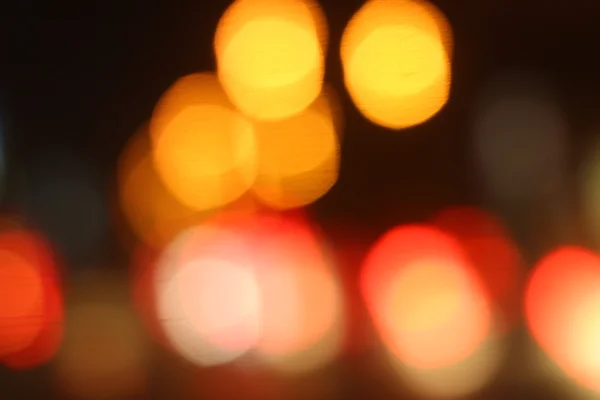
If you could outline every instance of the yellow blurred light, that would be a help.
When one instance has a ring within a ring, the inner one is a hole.
[[[450,28],[444,17],[433,5],[417,0],[369,0],[354,16],[347,26],[342,37],[341,53],[346,87],[358,109],[372,122],[393,129],[405,128],[425,122],[439,111],[448,100],[451,76],[450,63],[452,44]]]
[[[285,209],[303,206],[313,202],[325,194],[336,183],[339,166],[339,142],[335,109],[329,104],[330,99],[323,95],[304,112],[284,121],[256,123],[256,129],[259,157],[257,178],[253,188],[254,193],[264,204],[277,209]]]
[[[595,293],[590,295],[585,300],[581,302],[580,307],[574,311],[574,315],[572,329],[572,347],[573,358],[578,358],[574,362],[578,363],[583,375],[587,372],[593,377],[595,374],[588,371],[597,371],[600,367],[600,342],[598,339],[600,332],[600,293]],[[600,392],[600,385],[595,383],[595,390]]]
[[[321,89],[324,73],[324,56],[327,36],[325,21],[317,3],[302,0],[237,0],[227,10],[221,19],[215,36],[214,45],[217,61],[219,78],[231,99],[242,112],[258,120],[275,120],[289,117],[303,110],[316,98]]]
[[[209,212],[199,212],[184,205],[175,198],[163,184],[154,167],[151,150],[151,145],[147,132],[147,128],[143,128],[132,137],[121,154],[119,165],[119,195],[121,207],[129,225],[138,238],[147,244],[155,248],[161,248],[176,236],[181,231],[192,226],[208,216]]]
[[[438,399],[457,398],[464,398],[480,390],[492,380],[504,360],[506,353],[506,343],[498,337],[489,337],[476,351],[460,362],[445,367],[433,369],[422,369],[411,367],[401,363],[395,358],[391,356],[391,363],[403,377],[404,382],[412,391],[430,398]]]
[[[490,315],[484,301],[470,277],[454,264],[449,264],[444,260],[426,259],[406,266],[390,284],[388,303],[384,309],[390,324],[395,340],[392,345],[392,349],[406,363],[422,369],[435,369],[461,361],[477,349],[487,335]],[[445,340],[435,340],[443,331],[445,336]]]
[[[144,393],[146,386],[147,347],[142,331],[132,310],[126,302],[126,285],[121,285],[122,277],[108,276],[91,275],[80,277],[72,283],[73,295],[72,301],[67,311],[67,327],[64,342],[56,358],[54,368],[63,390],[80,399],[131,398]]]
[[[179,201],[190,208],[201,211],[217,208],[238,199],[247,191],[254,181],[256,172],[256,147],[254,130],[251,122],[237,112],[230,103],[214,75],[209,73],[198,73],[181,78],[165,93],[155,109],[150,126],[155,166],[165,185]]]
[[[139,332],[131,321],[135,320],[135,316],[125,310],[110,304],[87,304],[75,307],[70,312],[69,333],[64,347],[57,360],[61,376],[65,383],[65,389],[81,398],[92,399],[99,399],[117,395],[136,393],[143,387],[144,381],[142,361],[139,352]]]

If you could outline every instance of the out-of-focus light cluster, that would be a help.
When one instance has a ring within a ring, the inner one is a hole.
[[[61,342],[63,333],[63,316],[62,289],[52,250],[42,237],[33,232],[15,227],[11,227],[0,233],[0,362],[12,369],[29,369],[45,363],[54,355]]]
[[[217,60],[217,73],[198,73],[179,78],[162,97],[155,108],[150,125],[152,156],[157,174],[164,186],[183,207],[197,212],[210,212],[232,204],[249,193],[269,208],[286,209],[299,207],[312,203],[327,192],[336,182],[338,173],[340,124],[339,109],[330,90],[323,90],[324,60],[327,44],[327,25],[318,4],[305,0],[238,0],[229,7],[222,17],[215,34],[214,47]],[[125,187],[123,193],[136,191]],[[141,237],[146,236],[142,227]],[[155,210],[162,207],[149,206]]]
[[[64,341],[53,364],[55,374],[62,390],[75,398],[91,400],[113,398],[130,398],[145,394],[147,383],[148,351],[142,330],[133,311],[128,305],[128,289],[122,276],[98,274],[92,271],[76,277],[71,283],[71,288],[67,308],[67,327]]]
[[[399,226],[386,233],[373,247],[366,258],[360,280],[364,300],[392,364],[399,373],[405,385],[419,394],[434,398],[463,397],[481,389],[494,377],[505,356],[505,335],[517,324],[520,310],[524,310],[527,325],[534,339],[557,367],[578,386],[594,393],[600,393],[598,344],[600,305],[600,256],[589,250],[575,246],[562,246],[544,256],[525,281],[522,257],[500,222],[492,215],[473,207],[452,207],[435,214],[428,224]]]
[[[325,91],[311,104],[298,114],[288,119],[275,121],[254,121],[238,112],[230,102],[215,75],[208,73],[188,75],[177,81],[165,94],[157,106],[150,126],[154,163],[163,184],[184,207],[197,211],[211,211],[229,205],[244,196],[251,188],[261,202],[272,208],[283,209],[299,207],[313,202],[327,192],[337,180],[339,157],[339,128],[338,107],[329,91]]]
[[[345,83],[349,93],[360,112],[374,123],[393,129],[405,128],[425,122],[438,112],[448,101],[451,77],[452,36],[450,27],[444,16],[432,4],[419,0],[368,0],[353,17],[346,27],[342,38],[341,51]]]
[[[193,74],[180,78],[162,96],[155,109],[149,126],[152,167],[144,152],[134,148],[146,146],[142,141],[133,141],[123,157],[120,185],[123,209],[137,235],[148,244],[161,246],[192,222],[207,216],[203,215],[231,205],[249,193],[267,208],[283,210],[308,205],[327,193],[337,180],[342,119],[335,95],[323,82],[328,33],[326,20],[318,4],[309,0],[236,0],[223,14],[216,30],[214,44],[217,66],[216,74],[206,72]],[[450,60],[453,46],[450,27],[438,9],[428,3],[411,0],[396,2],[374,0],[367,3],[350,22],[344,34],[341,52],[347,86],[359,109],[376,123],[393,128],[403,128],[423,122],[435,114],[447,101],[450,82]],[[139,200],[138,191],[152,193],[144,205]]]
[[[342,294],[330,261],[321,244],[303,217],[236,214],[219,217],[182,233],[155,262],[144,263],[145,274],[136,274],[148,278],[136,281],[139,305],[149,320],[153,311],[159,323],[149,322],[161,341],[195,364],[209,366],[230,362],[249,352],[277,370],[291,373],[312,370],[330,361],[336,354],[341,342],[342,316]]]
[[[324,82],[324,61],[328,44],[327,24],[319,5],[308,0],[236,0],[220,19],[213,43],[218,70],[182,76],[159,99],[148,127],[135,134],[123,152],[119,166],[120,205],[132,229],[141,242],[132,262],[133,298],[144,325],[159,343],[193,364],[206,368],[254,358],[278,371],[291,373],[317,370],[337,356],[343,342],[344,297],[328,252],[304,216],[270,213],[309,205],[329,191],[338,178],[343,122],[335,94]],[[490,382],[504,360],[506,337],[520,320],[525,283],[522,256],[500,221],[490,213],[473,207],[452,207],[435,214],[427,223],[395,227],[380,238],[367,255],[360,277],[361,293],[386,354],[408,388],[429,398],[458,398],[472,395]],[[450,95],[453,42],[450,26],[437,7],[420,0],[368,0],[349,22],[342,36],[340,52],[346,88],[359,111],[374,123],[394,130],[425,123],[443,108]],[[549,85],[519,71],[502,75],[487,86],[473,120],[473,139],[477,162],[491,196],[505,205],[533,201],[561,192],[565,169],[567,122]],[[568,376],[585,387],[600,392],[597,370],[600,366],[596,339],[600,333],[600,257],[586,250],[567,246],[547,255],[536,268],[525,287],[525,316],[533,337]],[[55,365],[66,389],[83,398],[140,394],[145,384],[143,345],[134,345],[139,333],[122,306],[113,307],[88,296],[96,291],[88,288],[85,301],[77,300],[72,307],[68,340]],[[586,210],[593,220],[597,212],[595,179],[586,180]],[[15,329],[4,346],[17,346],[25,336]],[[114,325],[115,332],[103,337],[97,333],[102,325]],[[92,343],[107,351],[81,356]],[[31,279],[23,265],[17,279]]]

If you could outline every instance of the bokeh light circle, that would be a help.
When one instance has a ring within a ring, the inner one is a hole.
[[[36,266],[31,264],[21,256],[4,250],[0,250],[0,344],[0,356],[20,351],[29,345],[39,333],[42,328],[44,304],[44,290],[42,278]]]
[[[551,252],[538,263],[529,280],[525,295],[525,311],[530,332],[539,344],[567,375],[584,387],[600,392],[600,381],[597,372],[600,367],[600,350],[598,339],[600,333],[600,257],[588,250],[574,246],[563,246]]]
[[[189,208],[200,211],[210,210],[230,203],[239,198],[248,190],[254,181],[256,173],[256,142],[252,123],[236,111],[227,98],[215,75],[208,73],[197,73],[180,78],[162,97],[154,111],[150,126],[155,166],[164,184],[179,201]]]
[[[437,113],[447,103],[450,87],[450,61],[452,49],[452,41],[450,27],[442,14],[432,5],[426,2],[411,0],[392,1],[386,0],[370,0],[356,13],[346,27],[342,38],[341,53],[345,84],[353,101],[362,114],[375,123],[393,129],[400,129],[423,123]]]
[[[385,234],[368,254],[361,277],[361,286],[364,297],[375,324],[386,347],[401,363],[420,369],[436,369],[457,363],[465,359],[483,343],[491,330],[491,315],[487,297],[479,279],[470,266],[458,243],[452,237],[433,227],[422,225],[410,225],[396,228]]]
[[[167,248],[157,266],[154,279],[158,315],[171,346],[189,361],[202,366],[210,366],[230,362],[252,349],[259,337],[261,325],[260,295],[253,266],[250,245],[246,238],[236,232],[224,229],[217,224],[207,224],[189,230],[183,233]]]
[[[42,236],[33,231],[14,226],[10,226],[0,234],[0,263],[2,276],[0,303],[2,301],[0,323],[0,362],[11,369],[20,370],[32,368],[43,364],[53,357],[62,341],[63,327],[63,315],[62,292],[55,258],[52,249]]]
[[[259,158],[257,178],[252,191],[263,204],[275,209],[291,209],[310,204],[328,192],[337,180],[340,160],[340,127],[335,98],[327,93],[323,93],[308,109],[293,117],[282,121],[255,123]]]
[[[318,4],[303,0],[236,0],[226,11],[219,22],[214,42],[219,77],[230,98],[243,113],[259,120],[277,120],[287,118],[305,109],[317,96],[321,90],[324,73],[324,56],[327,38],[325,22]]]

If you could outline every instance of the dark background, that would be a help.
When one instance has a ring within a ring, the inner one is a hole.
[[[593,0],[442,0],[433,2],[444,12],[452,25],[455,40],[451,97],[444,109],[426,124],[395,133],[373,125],[358,113],[344,89],[338,50],[343,27],[363,2],[358,0],[320,0],[329,22],[330,38],[326,80],[336,88],[342,100],[346,122],[339,182],[329,193],[308,209],[336,245],[346,240],[335,235],[341,227],[358,232],[370,242],[387,229],[399,223],[425,220],[435,211],[452,204],[488,205],[473,161],[470,126],[471,113],[482,85],[496,72],[511,67],[533,69],[547,75],[556,84],[570,123],[570,175],[575,179],[584,152],[600,116],[600,3]],[[2,205],[5,212],[22,213],[18,182],[36,160],[50,152],[71,152],[88,160],[110,206],[116,195],[116,161],[123,144],[150,116],[157,99],[179,76],[215,68],[212,39],[219,17],[230,2],[217,0],[145,1],[49,1],[21,0],[11,2],[3,13],[0,56],[8,164],[7,190]],[[541,242],[533,233],[553,225],[542,217],[530,220],[531,204],[503,216],[530,261],[560,242],[586,243],[587,234],[579,225],[578,197],[572,194],[568,212],[574,222],[574,229],[546,234]],[[387,398],[392,395],[380,381],[388,372],[366,373],[369,355],[361,353],[348,356],[332,367],[326,377],[343,383],[339,398]],[[97,248],[82,258],[64,256],[69,269],[95,264],[126,269],[128,256],[115,235],[114,210],[108,210],[110,228]],[[0,370],[0,398],[43,398],[51,383],[44,368],[36,371],[17,374]],[[534,382],[516,385],[501,376],[481,398],[552,398],[550,390]],[[181,398],[160,390],[161,372],[169,363],[157,369],[156,398]],[[515,355],[506,368],[519,364],[519,334],[514,337]],[[343,265],[351,276],[361,260],[356,259]],[[31,224],[44,226],[32,215]]]

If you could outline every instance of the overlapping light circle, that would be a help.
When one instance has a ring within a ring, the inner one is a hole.
[[[500,220],[492,214],[476,207],[463,206],[447,207],[436,214],[430,221],[435,225],[458,240],[462,249],[485,288],[495,312],[496,329],[507,331],[514,327],[519,320],[521,312],[521,296],[524,279],[524,262],[518,249]]]
[[[276,209],[285,209],[294,208],[310,204],[328,192],[337,180],[340,160],[340,125],[337,105],[331,93],[325,91],[315,102],[300,114],[282,121],[256,123],[258,155],[258,172],[256,181],[253,187],[253,192],[264,204]]]
[[[119,196],[121,208],[128,223],[135,235],[148,246],[160,249],[172,240],[179,232],[190,227],[206,218],[211,213],[198,211],[183,204],[166,188],[154,165],[150,140],[146,126],[133,135],[122,152],[119,162]]]
[[[259,276],[265,299],[264,306],[263,334],[258,345],[258,352],[264,360],[280,369],[292,372],[313,369],[327,362],[337,353],[341,341],[342,301],[339,285],[331,268],[331,262],[323,251],[323,246],[313,231],[301,218],[264,217],[260,223],[260,227]]]
[[[256,175],[256,145],[254,131],[251,121],[236,111],[229,101],[215,75],[208,73],[197,73],[180,78],[162,97],[156,107],[151,121],[150,128],[155,166],[165,185],[178,200],[187,207],[199,211],[214,209],[230,203],[239,198],[251,187]]]
[[[266,215],[256,216],[239,215],[234,217],[218,218],[185,233],[169,246],[161,258],[155,272],[155,290],[159,317],[168,341],[176,351],[195,364],[207,366],[230,362],[251,350],[274,368],[284,371],[296,372],[314,369],[329,361],[339,348],[341,333],[340,319],[342,306],[340,290],[321,247],[311,230],[301,219]]]
[[[491,335],[493,327],[492,311],[485,288],[458,241],[451,236],[432,225],[406,225],[394,228],[385,234],[374,246],[367,255],[360,278],[361,290],[368,309],[381,339],[390,356],[391,363],[410,387],[417,392],[438,398],[462,396],[472,393],[483,386],[497,369],[502,353]],[[474,379],[459,379],[466,373]]]
[[[388,232],[369,253],[361,279],[362,289],[367,303],[387,345],[391,352],[408,364],[424,368],[435,368],[460,361],[477,348],[486,336],[490,328],[490,312],[479,282],[457,242],[450,236],[434,228],[423,226],[403,226]]]

